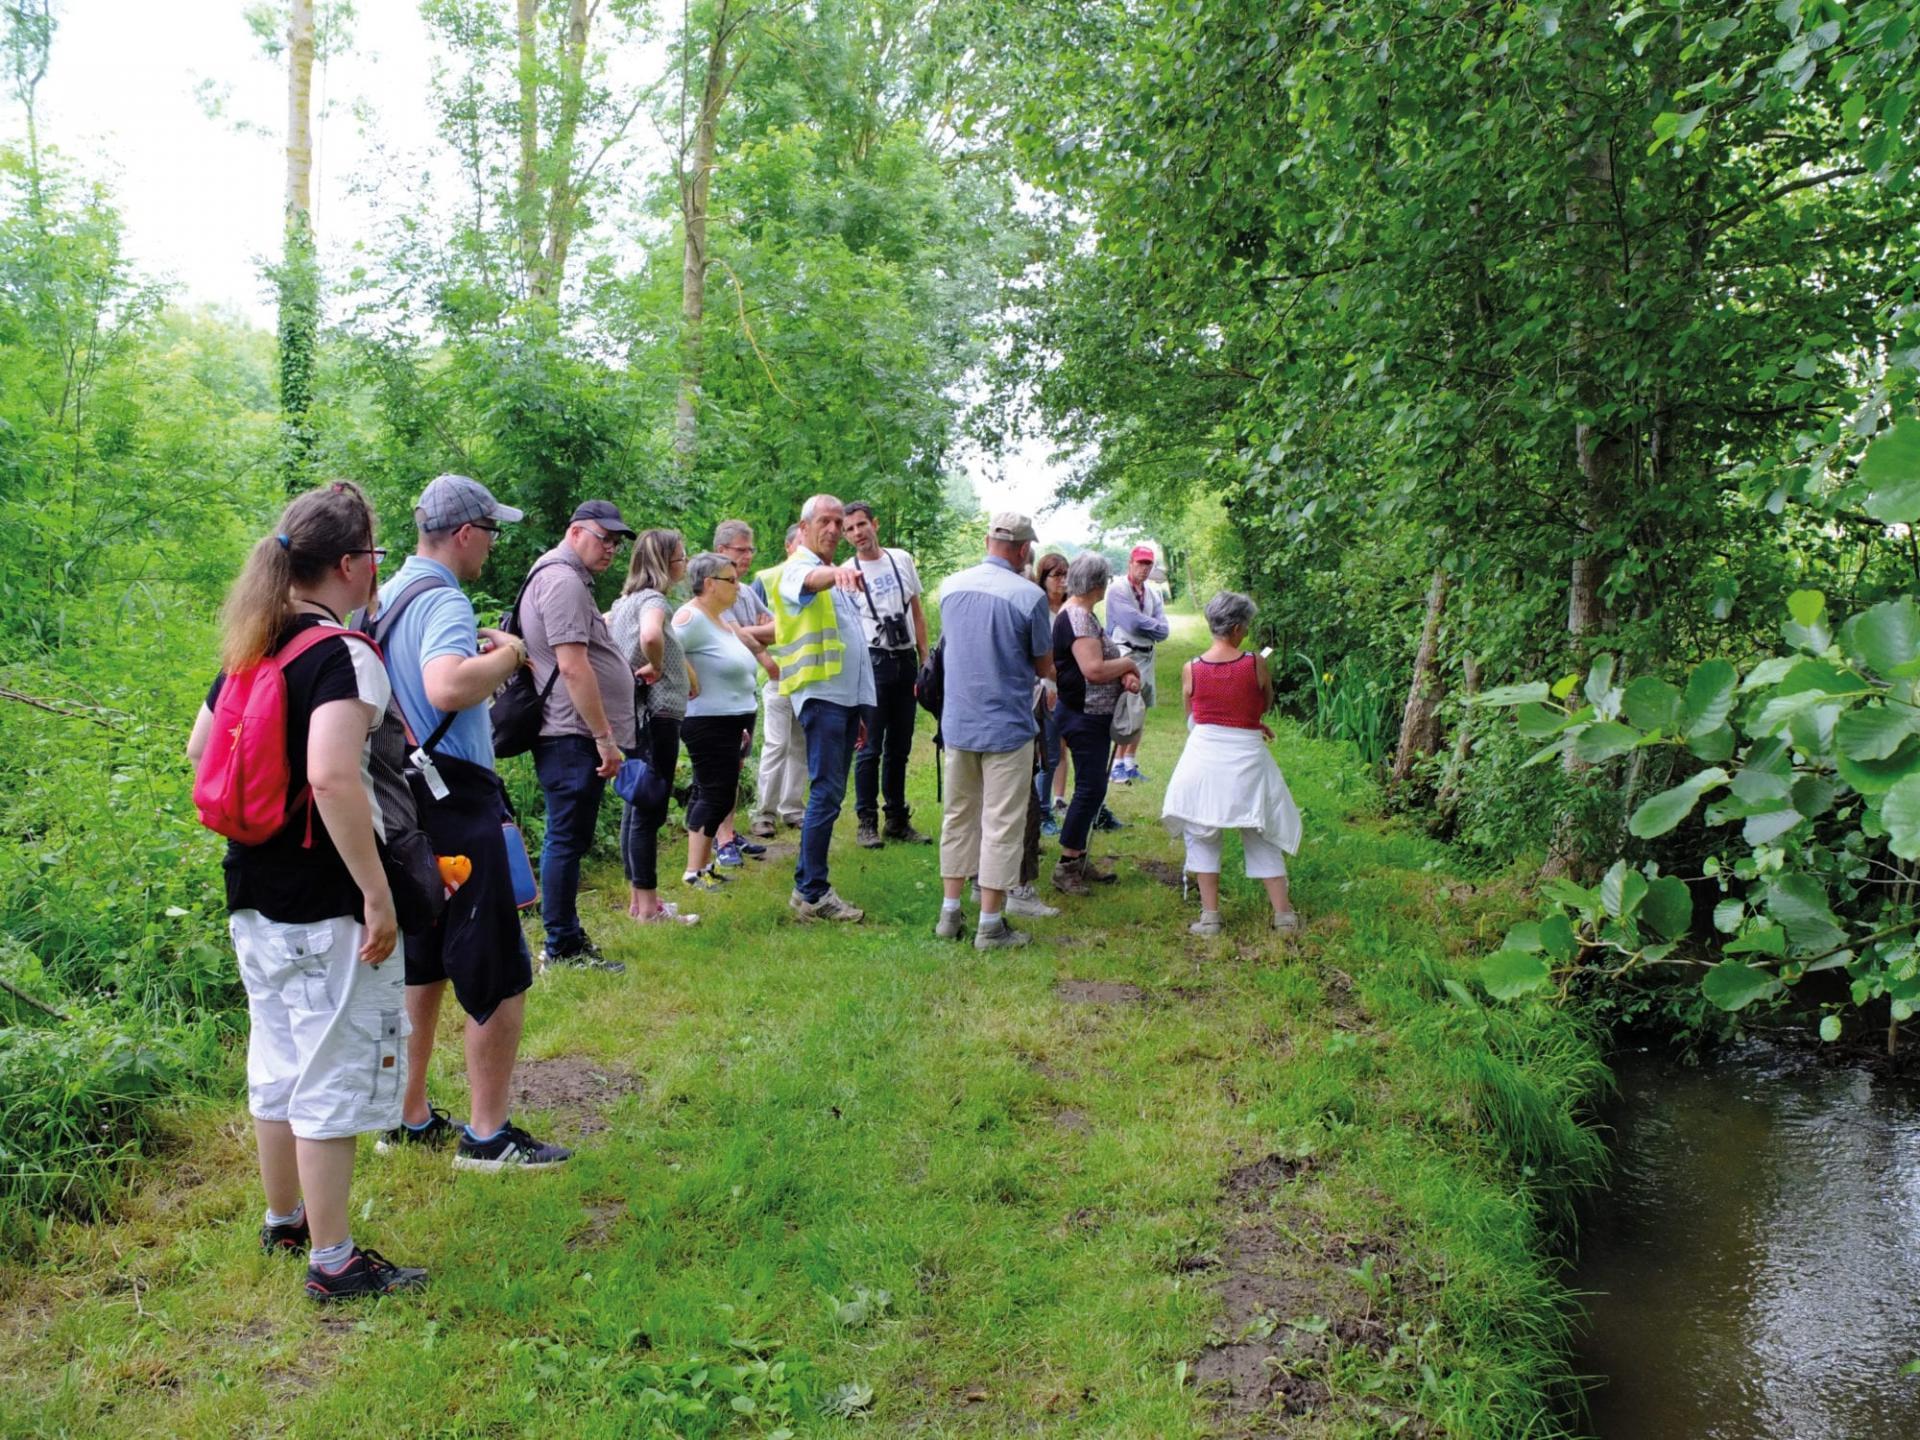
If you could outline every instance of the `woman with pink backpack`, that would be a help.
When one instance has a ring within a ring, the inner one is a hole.
[[[373,600],[382,552],[375,544],[375,516],[359,487],[338,482],[292,500],[274,532],[255,544],[224,605],[222,665],[187,742],[202,821],[230,838],[224,869],[232,938],[249,1004],[248,1090],[267,1205],[260,1243],[269,1254],[308,1254],[307,1292],[320,1301],[422,1288],[427,1275],[355,1245],[349,1233],[349,1193],[358,1134],[398,1126],[405,1069],[404,981],[394,897],[382,862],[382,806],[369,777],[371,741],[389,713],[391,686],[373,642],[347,628],[346,616]]]

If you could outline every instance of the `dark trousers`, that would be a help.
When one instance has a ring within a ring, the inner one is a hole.
[[[879,806],[883,803],[887,821],[904,825],[909,815],[905,797],[905,785],[917,714],[914,686],[917,678],[917,652],[871,649],[877,703],[866,712],[867,740],[857,751],[854,772],[857,817],[864,822],[877,822]]]
[[[735,715],[690,717],[682,730],[692,770],[692,785],[687,814],[688,829],[712,838],[735,807],[744,752],[743,739],[751,733],[755,714],[751,712]]]
[[[1061,832],[1062,850],[1085,852],[1091,828],[1105,800],[1109,782],[1109,758],[1111,743],[1111,715],[1094,715],[1070,709],[1063,703],[1055,707],[1055,718],[1063,743],[1072,759],[1074,787]]]
[[[645,810],[631,803],[625,805],[620,832],[621,857],[629,886],[647,890],[658,890],[657,856],[659,832],[669,814],[673,778],[678,760],[682,721],[670,717],[652,716],[642,731],[645,748],[640,754],[656,772],[667,779],[667,792],[655,806]]]
[[[534,745],[536,774],[546,802],[546,819],[541,861],[542,917],[548,953],[557,957],[577,953],[589,940],[577,914],[577,898],[581,863],[591,847],[606,781],[596,773],[599,761],[594,740],[584,735],[544,737]]]
[[[809,783],[808,803],[803,820],[795,873],[795,888],[806,901],[818,901],[830,887],[828,865],[832,831],[842,809],[862,708],[824,700],[811,700],[800,708],[798,719],[805,738]]]
[[[1039,710],[1040,730],[1038,740],[1040,759],[1035,781],[1035,790],[1043,805],[1050,807],[1052,786],[1062,757],[1062,740],[1052,709],[1043,705]]]
[[[1038,878],[1042,820],[1051,801],[1042,798],[1042,789],[1044,750],[1042,738],[1036,737],[1034,748],[1035,772],[1033,784],[1028,787],[1026,820],[1023,841],[1023,850],[1019,876],[1020,883],[1028,886]]]

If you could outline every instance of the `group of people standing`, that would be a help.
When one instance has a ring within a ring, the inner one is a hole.
[[[545,808],[539,965],[623,969],[589,938],[577,909],[580,879],[608,783],[634,765],[669,783],[628,786],[619,842],[634,923],[690,925],[700,917],[681,901],[718,891],[787,822],[800,830],[789,910],[799,922],[863,920],[830,881],[831,838],[852,775],[860,846],[931,843],[912,824],[904,786],[918,707],[934,709],[944,765],[939,936],[961,938],[968,885],[978,892],[977,949],[1028,944],[1008,915],[1057,916],[1034,889],[1056,773],[1073,764],[1053,888],[1077,897],[1115,879],[1087,854],[1110,784],[1140,778],[1132,748],[1111,749],[1118,697],[1152,692],[1154,648],[1169,632],[1143,547],[1118,585],[1100,554],[1035,559],[1031,519],[1009,512],[991,518],[985,558],[940,587],[941,647],[931,655],[922,583],[911,554],[880,546],[873,507],[818,494],[804,503],[781,562],[756,571],[752,527],[723,520],[709,550],[690,555],[679,531],[633,529],[610,500],[581,503],[559,543],[533,563],[501,628],[482,627],[462,587],[479,579],[504,527],[525,517],[469,477],[442,475],[416,501],[417,551],[382,585],[374,511],[360,488],[343,481],[296,498],[252,552],[224,607],[222,663],[187,744],[202,781],[258,742],[221,691],[256,696],[270,671],[284,728],[284,804],[267,839],[231,840],[224,865],[232,937],[249,1003],[248,1094],[267,1206],[259,1240],[269,1253],[307,1253],[306,1291],[318,1301],[420,1288],[427,1275],[353,1243],[347,1215],[356,1135],[379,1131],[378,1149],[453,1146],[456,1169],[551,1169],[571,1154],[511,1123],[509,1095],[535,963],[520,927],[511,808],[496,770],[496,694],[531,681],[538,729],[529,742]],[[1272,694],[1262,659],[1241,653],[1252,602],[1224,594],[1207,607],[1215,645],[1182,674],[1195,729],[1162,811],[1200,875],[1203,909],[1194,934],[1217,934],[1221,836],[1242,829],[1250,874],[1267,881],[1277,929],[1298,925],[1287,902],[1284,855],[1298,847],[1299,816],[1257,731]],[[460,1125],[429,1101],[426,1073],[447,987],[463,1009],[470,1113]],[[407,919],[396,853],[414,824],[438,856],[467,858],[432,920]],[[691,770],[680,899],[663,899],[657,854],[682,746]],[[766,709],[753,837],[734,831],[739,786],[761,703]],[[593,585],[632,542],[620,598],[602,614]]]

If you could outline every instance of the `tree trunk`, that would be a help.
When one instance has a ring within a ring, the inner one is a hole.
[[[1437,642],[1449,583],[1444,569],[1435,568],[1427,597],[1425,621],[1415,660],[1412,680],[1404,712],[1391,778],[1392,787],[1402,787],[1411,779],[1414,763],[1437,748],[1439,741],[1437,710],[1444,689],[1436,665]]]
[[[542,202],[538,172],[538,95],[537,0],[517,0],[518,81],[519,97],[518,131],[519,159],[515,200],[517,240],[525,279],[530,294],[540,267]]]
[[[288,113],[284,210],[284,245],[279,287],[278,334],[283,480],[290,495],[306,487],[314,438],[309,421],[319,310],[318,279],[311,219],[311,81],[314,56],[314,20],[312,0],[292,0],[288,33]]]
[[[1467,720],[1465,709],[1455,733],[1453,750],[1435,804],[1443,833],[1450,833],[1458,806],[1462,776],[1471,751],[1472,732]],[[1462,699],[1469,702],[1479,693],[1482,682],[1482,668],[1476,656],[1469,654],[1463,658]]]
[[[700,101],[689,151],[681,177],[681,204],[683,231],[681,358],[674,437],[675,462],[683,474],[691,471],[697,447],[699,399],[703,364],[702,336],[707,262],[708,209],[718,118],[738,69],[729,70],[729,45],[740,23],[730,4],[723,0],[713,20]]]
[[[535,272],[530,290],[536,300],[555,302],[560,294],[571,243],[575,232],[580,191],[574,172],[574,156],[578,127],[585,96],[588,33],[592,12],[587,0],[569,0],[567,36],[561,54],[559,81],[560,102],[549,160],[550,173],[545,252]]]

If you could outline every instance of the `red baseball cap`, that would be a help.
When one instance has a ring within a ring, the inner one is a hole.
[[[1133,548],[1130,554],[1130,561],[1145,561],[1151,563],[1157,560],[1155,552],[1149,545],[1141,545]]]

